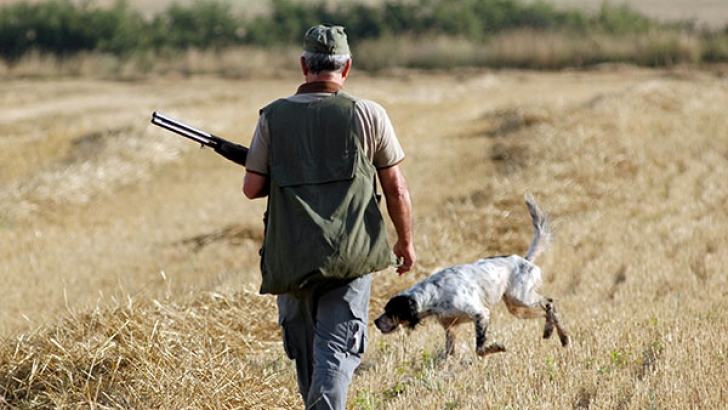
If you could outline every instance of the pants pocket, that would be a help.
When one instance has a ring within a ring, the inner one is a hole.
[[[279,312],[279,326],[281,326],[283,347],[286,354],[289,359],[296,359],[299,355],[300,350],[304,341],[300,340],[304,337],[305,324],[302,321],[299,301],[295,298],[285,294],[278,296],[277,301]]]
[[[361,355],[365,352],[367,345],[367,331],[366,327],[363,323],[356,321],[351,321],[349,328],[349,332],[350,334],[348,338],[347,349],[348,353],[356,355]]]

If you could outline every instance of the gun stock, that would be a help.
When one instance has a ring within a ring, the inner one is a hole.
[[[213,148],[215,152],[221,155],[227,159],[240,165],[245,166],[245,162],[247,157],[248,148],[238,144],[233,143],[229,141],[193,127],[186,124],[156,111],[152,115],[151,123],[160,127],[197,142],[203,147],[207,146]]]

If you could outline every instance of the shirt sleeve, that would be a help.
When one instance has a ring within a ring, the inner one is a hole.
[[[264,175],[268,175],[268,162],[269,144],[270,140],[266,117],[264,113],[261,113],[258,120],[251,142],[247,156],[245,167],[249,171]]]
[[[405,155],[394,129],[393,125],[385,109],[379,104],[373,101],[361,99],[356,103],[356,116],[358,131],[362,138],[365,152],[376,168],[380,169],[389,167],[397,164],[404,160]]]

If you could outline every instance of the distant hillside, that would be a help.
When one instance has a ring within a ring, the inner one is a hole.
[[[626,4],[649,17],[664,21],[692,19],[701,24],[706,24],[712,26],[724,26],[728,24],[728,1],[720,0],[611,0],[612,4]],[[604,0],[521,0],[525,3],[531,3],[539,1],[554,5],[562,9],[573,9],[593,12],[599,9]],[[174,3],[182,5],[191,5],[197,0],[127,0],[128,4],[141,10],[146,10],[152,13],[159,12]],[[252,12],[259,12],[265,10],[271,0],[246,0],[244,1],[230,1],[237,8],[246,9]],[[353,2],[358,2],[366,4],[374,4],[383,2],[386,0],[329,0],[330,3]],[[21,0],[0,0],[0,6],[16,3]],[[99,4],[112,4],[114,0],[97,0]],[[29,0],[30,4],[40,2],[42,0]],[[298,0],[294,2],[302,3],[310,0]]]
[[[722,0],[610,0],[611,4],[625,4],[649,17],[662,21],[692,20],[701,25],[707,25],[713,27],[721,27],[728,24],[728,1]],[[540,1],[555,5],[559,8],[580,10],[593,12],[598,10],[601,5],[605,0],[524,0],[524,2],[529,3]]]

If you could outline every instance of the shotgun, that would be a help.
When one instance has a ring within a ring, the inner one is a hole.
[[[151,123],[185,137],[201,144],[201,148],[208,147],[213,148],[215,152],[221,155],[227,159],[240,165],[245,166],[245,162],[247,157],[248,148],[200,130],[156,111],[152,115]]]

